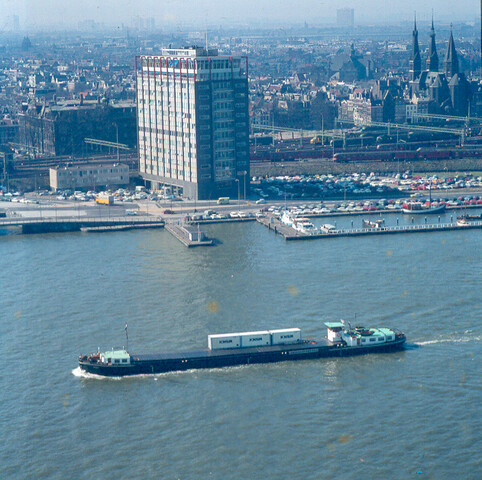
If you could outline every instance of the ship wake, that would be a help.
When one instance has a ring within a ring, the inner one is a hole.
[[[445,343],[459,343],[478,342],[482,341],[480,336],[461,336],[463,337],[451,338],[441,338],[432,340],[424,341],[413,342],[415,345],[420,346]]]

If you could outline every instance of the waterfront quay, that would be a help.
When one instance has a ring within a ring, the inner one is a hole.
[[[38,233],[61,232],[90,231],[110,231],[131,229],[138,228],[163,228],[165,223],[162,218],[151,216],[129,217],[131,216],[105,217],[37,217],[31,218],[16,216],[2,219],[0,222],[0,228],[9,228],[14,227],[21,228],[22,232],[26,234]]]
[[[375,210],[371,210],[371,201],[368,211],[339,211],[337,200],[324,201],[327,213],[315,213],[304,208],[302,201],[273,201],[270,206],[263,203],[248,201],[240,201],[226,205],[217,205],[215,201],[199,203],[186,201],[168,204],[169,209],[160,202],[139,201],[113,205],[108,207],[96,205],[92,202],[85,203],[65,201],[43,203],[41,198],[40,202],[25,204],[2,202],[3,211],[7,214],[0,220],[0,229],[7,230],[17,229],[24,233],[72,232],[79,231],[92,233],[125,231],[131,229],[164,228],[186,247],[218,245],[216,239],[209,237],[203,228],[210,224],[223,224],[253,222],[257,221],[289,241],[297,240],[391,234],[400,233],[415,233],[480,228],[480,223],[478,218],[461,226],[457,224],[457,217],[465,211],[480,208],[479,205],[447,206],[447,213],[436,217],[432,215],[411,217],[403,215],[400,208],[388,208],[378,204]],[[308,235],[280,222],[279,213],[284,209],[294,209],[303,208],[301,215],[311,219],[323,219],[334,224],[334,229],[329,233],[317,228]],[[396,212],[397,218],[387,224],[383,221],[380,228],[357,228],[356,218],[375,219],[382,220],[382,215],[392,217]]]

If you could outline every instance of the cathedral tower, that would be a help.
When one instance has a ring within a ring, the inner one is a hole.
[[[451,29],[449,40],[447,51],[444,62],[444,72],[447,78],[450,78],[457,73],[459,73],[459,66],[457,54],[455,47],[452,31]]]
[[[433,16],[432,19],[432,23],[430,35],[429,48],[427,62],[427,71],[437,72],[439,68],[439,60],[436,49],[435,34],[434,29]]]
[[[418,41],[418,32],[416,24],[416,17],[414,23],[414,29],[412,35],[412,48],[411,57],[409,63],[409,80],[412,81],[416,80],[421,74],[421,59],[419,46]]]

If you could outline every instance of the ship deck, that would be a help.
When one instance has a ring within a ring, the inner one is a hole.
[[[288,344],[246,348],[218,349],[212,350],[208,349],[204,349],[181,352],[144,354],[138,354],[132,353],[131,356],[135,362],[146,362],[181,359],[192,359],[224,357],[242,354],[245,355],[251,355],[261,353],[271,353],[290,350],[291,351],[311,349],[328,348],[332,347],[334,343],[326,339],[319,340],[306,340],[301,343],[293,344]]]

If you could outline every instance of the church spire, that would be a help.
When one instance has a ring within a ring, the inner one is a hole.
[[[412,48],[411,57],[409,63],[409,71],[410,81],[414,81],[420,76],[421,72],[421,59],[419,46],[418,41],[418,32],[416,24],[416,15],[414,21],[414,29],[412,33]]]
[[[457,54],[455,47],[452,30],[451,28],[447,51],[444,62],[444,69],[445,75],[449,78],[453,76],[454,74],[459,73],[459,66]]]
[[[433,72],[437,72],[439,68],[439,60],[438,55],[436,49],[435,35],[433,17],[433,12],[432,15],[432,22],[430,36],[428,55],[427,64],[427,70]]]

